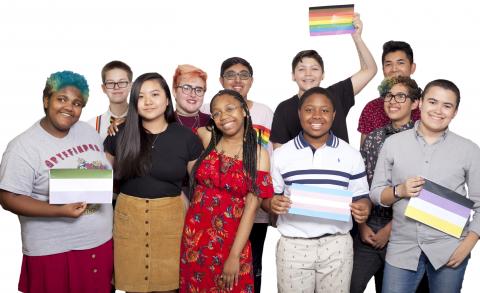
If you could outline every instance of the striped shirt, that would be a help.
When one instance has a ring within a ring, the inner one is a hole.
[[[329,137],[325,145],[320,148],[315,149],[306,141],[302,132],[293,139],[274,151],[272,166],[272,176],[275,193],[289,196],[289,187],[294,183],[326,188],[351,191],[353,195],[353,201],[363,198],[367,198],[369,192],[364,163],[360,153],[344,141],[340,139],[330,132]],[[344,222],[291,214],[279,215],[277,226],[280,233],[284,236],[290,237],[313,238],[328,234],[346,234],[352,227],[352,221]]]

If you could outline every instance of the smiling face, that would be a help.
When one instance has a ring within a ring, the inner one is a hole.
[[[253,82],[253,78],[247,67],[241,64],[235,64],[225,70],[224,75],[228,75],[233,73],[237,75],[232,79],[228,79],[222,76],[219,80],[223,88],[233,90],[241,94],[244,99],[246,100],[249,91],[251,87]],[[241,79],[240,76],[243,72],[243,74],[249,73],[250,77],[246,79]]]
[[[102,89],[104,93],[108,96],[110,103],[116,104],[120,104],[127,103],[127,99],[132,85],[125,70],[119,68],[115,68],[106,72],[105,77],[105,81],[102,85]],[[118,83],[127,83],[126,87],[121,88]],[[112,89],[107,88],[106,84],[114,84]]]
[[[226,136],[243,136],[244,130],[244,123],[246,115],[243,109],[241,103],[237,99],[230,95],[225,94],[215,98],[211,106],[212,117],[214,121],[217,128]]]
[[[424,94],[420,102],[421,118],[420,128],[424,134],[431,134],[433,135],[443,133],[457,113],[457,96],[452,90],[448,90],[438,86],[431,86]]]
[[[292,80],[296,82],[299,88],[299,97],[307,90],[311,88],[319,86],[324,77],[324,74],[321,65],[313,58],[308,57],[304,57],[296,66],[294,71],[292,74]]]
[[[193,76],[186,74],[178,77],[178,86],[173,90],[173,94],[175,98],[176,102],[176,111],[181,114],[188,115],[192,115],[198,113],[199,110],[203,103],[204,93],[199,97],[195,92],[194,88],[201,88],[204,90],[206,89],[206,85],[204,80],[197,76]],[[192,89],[189,93],[185,93],[183,89],[180,87],[185,85],[189,85]]]
[[[331,101],[324,94],[314,93],[305,100],[298,112],[300,121],[304,134],[304,138],[312,145],[316,147],[323,145],[326,141],[335,116],[334,108]]]
[[[394,125],[394,127],[402,126],[409,122],[411,117],[411,111],[418,107],[418,100],[413,101],[408,97],[409,95],[408,89],[405,85],[401,84],[396,84],[390,89],[389,93],[396,96],[405,95],[407,99],[402,103],[397,102],[393,97],[390,101],[384,101],[384,110],[387,115]]]
[[[80,92],[76,87],[68,86],[54,93],[49,97],[44,97],[43,102],[46,113],[46,115],[41,124],[45,130],[54,136],[61,138],[67,135],[70,128],[79,120],[84,104],[84,100]]]
[[[415,72],[416,67],[415,63],[411,63],[404,51],[399,50],[386,54],[383,63],[383,69],[384,77],[389,78],[401,76],[409,77],[411,75]]]
[[[152,122],[158,120],[165,120],[165,111],[168,104],[168,100],[164,91],[160,84],[157,80],[146,80],[142,85],[138,96],[138,100],[137,107],[139,116],[145,121]]]

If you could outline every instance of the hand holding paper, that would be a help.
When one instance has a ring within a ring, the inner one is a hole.
[[[417,176],[415,177],[411,177],[407,179],[404,183],[397,186],[400,197],[411,197],[418,196],[425,182],[425,179],[421,177]]]
[[[371,205],[369,200],[368,199],[364,198],[350,204],[351,210],[352,215],[356,222],[360,224],[366,222],[368,218],[370,211],[370,209]]]
[[[287,196],[281,195],[275,195],[271,200],[270,205],[271,203],[271,211],[277,215],[284,214],[288,213],[288,210],[291,206],[291,201]]]
[[[356,13],[355,12],[353,18],[352,23],[354,28],[354,32],[352,32],[352,37],[361,37],[361,36],[363,29],[363,23],[360,18],[360,14]]]
[[[84,202],[79,202],[81,203],[76,203],[66,204],[59,206],[59,212],[60,210],[59,216],[63,217],[78,218],[85,210],[87,206],[88,205]]]

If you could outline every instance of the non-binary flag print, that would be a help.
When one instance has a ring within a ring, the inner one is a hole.
[[[467,198],[449,189],[439,185],[429,180],[425,180],[425,184],[417,197],[411,197],[405,211],[405,216],[411,218],[455,237],[459,238],[466,224],[469,219],[474,202]]]
[[[347,190],[343,190],[324,188],[307,185],[297,184],[293,183],[290,188],[290,197],[292,204],[289,213],[307,216],[347,222],[351,219],[351,213],[350,204],[352,201],[353,193]]]
[[[341,34],[352,34],[355,30],[353,25],[354,9],[354,4],[349,4],[347,5],[337,5],[331,6],[311,7],[309,9],[309,22],[310,36],[334,35]]]
[[[113,175],[112,170],[98,169],[51,169],[49,173],[49,202],[52,204],[63,204],[79,202],[94,203],[112,203],[113,179]]]

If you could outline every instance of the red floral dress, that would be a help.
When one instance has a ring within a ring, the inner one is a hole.
[[[251,247],[248,241],[241,254],[238,286],[234,286],[232,291],[222,291],[219,285],[221,281],[220,276],[223,270],[223,264],[227,259],[237,231],[243,212],[245,204],[245,198],[248,192],[247,178],[244,172],[242,161],[220,154],[213,150],[201,163],[195,175],[197,185],[186,217],[181,246],[180,277],[180,292],[203,292],[207,293],[220,292],[254,292],[253,281]],[[274,194],[271,179],[269,172],[257,171],[257,183],[259,190],[258,196],[264,198],[270,197]]]

